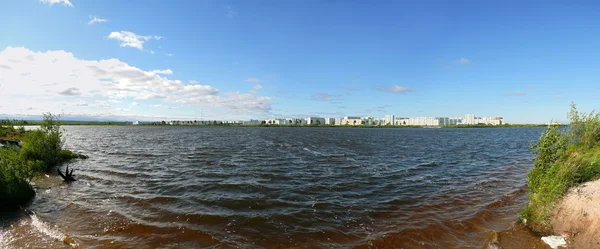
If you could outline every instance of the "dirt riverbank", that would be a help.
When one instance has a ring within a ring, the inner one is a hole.
[[[558,235],[562,235],[566,237],[570,248],[580,249],[595,248],[600,248],[600,180],[588,182],[578,187],[570,189],[568,193],[563,197],[554,211],[552,212],[551,221],[554,231]]]

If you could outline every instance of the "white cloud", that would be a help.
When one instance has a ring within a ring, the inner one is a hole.
[[[163,38],[162,36],[146,36],[138,35],[132,32],[128,31],[121,31],[117,32],[111,32],[108,36],[109,39],[119,40],[121,48],[122,47],[131,47],[136,48],[140,50],[143,50],[143,46],[145,42],[153,39],[155,40],[159,40]]]
[[[226,14],[227,17],[232,18],[236,16],[237,16],[238,13],[230,6],[225,6]]]
[[[40,0],[41,3],[43,3],[51,5],[51,6],[57,3],[61,3],[66,6],[73,7],[73,4],[68,0]]]
[[[257,85],[254,85],[251,91],[251,93],[252,93],[256,94],[258,91],[259,90],[263,88],[264,87],[260,84],[255,84]]]
[[[151,55],[152,54],[155,54],[155,51],[154,50],[150,50]]]
[[[153,108],[166,109],[176,109],[177,107],[170,106],[157,104],[158,105],[154,105],[150,106]]]
[[[91,106],[97,107],[100,108],[110,108],[111,106],[108,101],[100,100],[96,100]]]
[[[153,70],[148,72],[152,75],[172,75],[173,73],[173,71],[169,69],[165,69],[167,70]]]
[[[98,23],[104,23],[110,21],[107,19],[99,18],[95,16],[89,16],[90,20],[89,19],[88,25],[92,25]]]
[[[84,101],[80,101],[73,103],[73,106],[77,106],[82,107],[89,106],[88,102]]]
[[[61,91],[57,93],[64,96],[76,96],[81,95],[81,93],[79,89],[74,87]]]
[[[169,53],[164,54],[169,57],[173,56],[175,54]]]
[[[65,101],[69,103],[66,107],[76,105],[74,101],[87,101],[89,110],[85,114],[112,115],[109,110],[113,111],[120,107],[122,112],[128,106],[118,106],[122,102],[130,103],[134,102],[138,104],[136,110],[150,107],[144,100],[153,100],[151,104],[167,105],[171,104],[180,105],[199,105],[205,108],[215,108],[229,113],[239,111],[245,114],[252,112],[261,112],[271,110],[270,97],[257,96],[255,91],[246,93],[236,92],[220,92],[215,86],[199,84],[195,82],[186,83],[180,80],[167,78],[175,74],[171,69],[153,70],[143,70],[116,59],[94,60],[85,60],[77,58],[71,53],[60,50],[55,51],[35,52],[25,48],[18,48],[8,47],[0,52],[0,63],[11,70],[0,69],[0,84],[2,88],[0,98],[4,107],[0,109],[0,113],[14,113],[18,109],[33,107],[32,111],[20,114],[38,114],[48,111],[57,113],[61,113],[61,106]],[[20,76],[24,72],[28,72],[29,76]],[[110,109],[106,109],[113,104],[118,105]],[[263,86],[254,86],[258,89]]]
[[[378,88],[377,90],[386,92],[397,93],[404,93],[412,91],[412,90],[406,87],[398,85],[387,86],[389,87]]]
[[[468,59],[463,57],[463,58],[458,59],[457,62],[458,64],[463,65],[467,65],[471,63],[472,62]]]
[[[254,83],[258,83],[262,82],[262,80],[255,78],[249,78],[245,80],[245,82]]]

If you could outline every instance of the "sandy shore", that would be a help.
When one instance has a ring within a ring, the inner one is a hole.
[[[562,235],[568,238],[569,248],[581,249],[592,248],[600,248],[600,179],[592,182],[588,182],[576,188],[572,188],[563,198],[552,214],[551,220],[554,231],[557,235]]]

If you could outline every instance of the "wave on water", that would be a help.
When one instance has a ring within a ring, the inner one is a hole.
[[[417,166],[427,166],[432,167],[439,166],[439,164],[434,161],[431,162],[418,164],[420,165]]]
[[[314,155],[318,155],[316,156],[323,154],[316,151],[311,150],[305,147],[302,149]]]
[[[65,243],[66,245],[70,245],[73,248],[79,248],[79,244],[75,241],[69,236],[60,231],[56,225],[52,226],[49,224],[41,220],[36,214],[32,212],[28,212],[31,219],[31,225],[36,231],[57,241]]]
[[[515,130],[439,130],[434,134],[421,130],[363,129],[315,129],[308,132],[303,129],[245,129],[229,128],[191,129],[175,127],[67,127],[67,146],[95,156],[88,160],[76,160],[70,166],[78,171],[79,181],[39,192],[30,209],[37,211],[8,224],[7,232],[0,230],[0,248],[76,248],[82,246],[70,238],[69,234],[86,246],[98,248],[204,248],[208,247],[271,248],[303,247],[308,248],[388,247],[407,248],[482,248],[489,244],[504,247],[505,230],[510,229],[526,199],[526,193],[520,188],[526,181],[526,173],[531,167],[530,151],[523,149],[510,149],[512,143],[527,144],[540,135],[536,129],[523,136]],[[498,131],[507,139],[491,143],[499,136]],[[490,231],[499,233],[495,239]]]
[[[9,245],[15,240],[13,236],[8,232],[10,231],[0,231],[0,248],[6,249],[13,248]]]

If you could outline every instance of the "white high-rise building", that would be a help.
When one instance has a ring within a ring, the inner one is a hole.
[[[363,121],[360,117],[354,117],[346,116],[341,120],[341,124],[344,125],[354,125],[354,126],[358,125],[362,125]]]
[[[463,119],[463,124],[468,125],[473,125],[477,124],[475,122],[475,118],[474,114],[466,114],[464,120]]]
[[[325,120],[324,118],[314,117],[309,117],[305,119],[307,125],[321,125],[325,124]]]
[[[328,125],[333,125],[337,124],[335,122],[335,118],[325,118],[325,124]]]
[[[395,116],[393,115],[385,115],[385,125],[394,125],[395,120]]]

